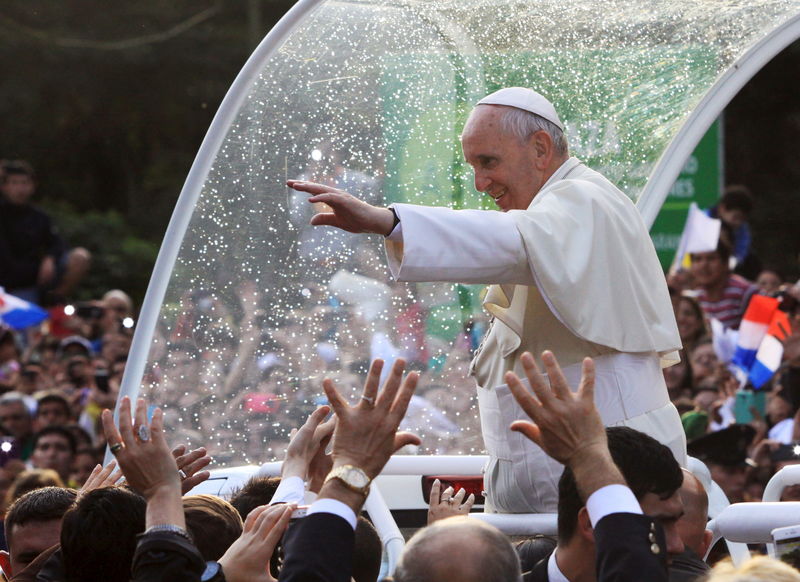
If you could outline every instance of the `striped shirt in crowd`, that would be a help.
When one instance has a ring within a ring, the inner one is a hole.
[[[725,328],[738,329],[742,318],[750,299],[757,291],[757,287],[742,277],[732,274],[728,279],[720,300],[716,301],[709,300],[705,290],[700,289],[697,299],[706,315],[709,319],[713,318],[719,320]]]

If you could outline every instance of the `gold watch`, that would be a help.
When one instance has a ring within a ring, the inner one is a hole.
[[[333,469],[328,475],[325,480],[325,484],[332,479],[338,479],[346,487],[352,491],[362,494],[366,498],[369,493],[371,480],[362,469],[352,465],[342,465]]]

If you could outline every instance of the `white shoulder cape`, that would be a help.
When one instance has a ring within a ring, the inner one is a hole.
[[[557,171],[534,198],[527,210],[509,211],[522,238],[530,267],[540,293],[554,314],[572,333],[586,340],[624,352],[658,352],[662,359],[662,367],[679,361],[677,351],[681,344],[665,279],[647,230],[636,207],[623,193],[600,174],[586,167],[574,158],[569,158]],[[514,295],[523,290],[522,286],[494,285],[489,288],[484,304],[487,309],[517,333],[523,328],[525,301],[513,301]]]

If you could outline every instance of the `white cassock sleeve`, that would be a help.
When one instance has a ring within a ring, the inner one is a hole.
[[[502,284],[533,285],[534,281],[522,239],[512,217],[499,211],[474,210],[452,210],[447,208],[394,204],[393,207],[401,222],[385,241],[389,267],[396,280],[410,282],[452,282],[470,284]]]

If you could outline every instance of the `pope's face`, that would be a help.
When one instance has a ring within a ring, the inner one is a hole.
[[[534,144],[534,136],[526,143],[515,136],[507,133],[500,127],[500,118],[505,108],[501,106],[482,105],[475,108],[468,120],[462,134],[462,147],[465,159],[474,169],[475,189],[491,196],[502,211],[527,209],[534,197],[546,180],[542,160]]]

